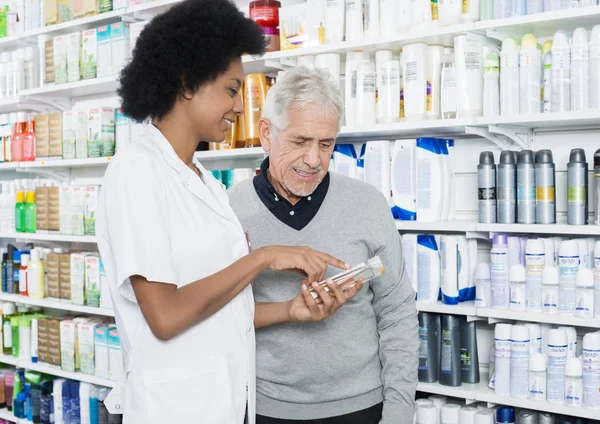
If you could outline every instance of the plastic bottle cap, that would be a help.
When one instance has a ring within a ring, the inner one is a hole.
[[[495,338],[501,340],[507,340],[511,338],[512,326],[511,324],[499,323],[500,324],[496,324],[495,328],[494,333]]]
[[[507,247],[508,245],[508,236],[504,234],[494,234],[492,242],[493,246],[503,246]]]
[[[426,423],[437,423],[439,419],[440,413],[435,405],[431,404],[420,404],[417,408],[417,422]]]
[[[496,420],[498,424],[511,423],[515,423],[515,412],[514,408],[508,407],[502,407],[497,410],[496,415]]]
[[[567,360],[565,368],[565,375],[569,377],[581,377],[583,373],[582,364],[582,363],[579,358],[574,357],[571,357],[567,359]]]
[[[490,53],[485,57],[484,62],[484,68],[499,68],[499,60],[498,56],[494,53]]]
[[[531,48],[536,49],[538,44],[537,41],[536,37],[532,34],[527,34],[522,38],[521,45],[522,49]]]
[[[24,201],[24,192],[20,191],[19,190],[16,194],[16,203],[23,203]]]
[[[583,349],[586,350],[600,350],[600,331],[598,332],[588,333],[584,336],[583,341]]]
[[[529,330],[525,325],[513,325],[511,331],[511,340],[517,342],[525,342],[530,341],[530,337]]]
[[[535,255],[544,255],[545,253],[545,246],[543,240],[539,239],[527,239],[526,244],[525,252],[526,254]]]
[[[429,398],[437,408],[441,409],[447,402],[447,396],[441,395],[431,395],[433,396],[429,396]]]
[[[563,329],[551,329],[548,334],[548,346],[568,346],[568,339],[567,332]]]
[[[447,404],[442,407],[441,414],[442,419],[441,420],[443,424],[459,424],[459,415],[461,406],[457,404]]]
[[[510,267],[510,281],[513,282],[525,282],[526,280],[526,274],[525,267],[519,264],[517,264]]]
[[[27,194],[27,203],[35,203],[35,192],[31,191],[28,191]]]
[[[40,254],[38,250],[34,249],[31,252],[31,261],[39,261],[40,259]]]
[[[556,286],[560,283],[558,283],[559,277],[559,269],[556,267],[545,267],[542,273],[542,284],[545,285],[552,285]]]
[[[583,163],[583,164],[587,163],[586,158],[585,152],[583,149],[577,148],[571,150],[569,158],[569,163]]]
[[[547,365],[546,364],[546,358],[544,354],[540,353],[536,353],[532,355],[531,354],[529,361],[529,367],[530,371],[535,372],[546,372]]]
[[[22,267],[25,266],[25,268],[28,264],[30,260],[30,255],[28,254],[22,254],[21,257],[21,265]]]
[[[549,52],[551,51],[552,47],[552,41],[550,40],[546,40],[548,41],[544,42],[542,49],[542,54],[544,55]]]
[[[478,411],[475,415],[475,424],[495,424],[494,421],[494,413],[492,410],[488,409],[483,409]]]
[[[512,37],[508,37],[503,41],[502,46],[501,53],[511,52],[515,52],[518,51],[518,45],[516,40]]]
[[[539,339],[537,338],[541,338],[541,327],[539,324],[535,323],[528,323],[524,325],[528,328],[529,332],[530,339],[533,343],[533,341]]]
[[[581,287],[594,288],[594,275],[591,269],[583,267],[580,267],[576,277],[576,286]]]
[[[569,42],[569,36],[567,32],[563,30],[559,30],[554,34],[553,41],[553,47],[558,47],[556,46],[564,47],[568,47],[570,43]]]
[[[579,257],[579,244],[577,240],[567,240],[561,242],[559,250],[559,256],[572,257]]]
[[[385,62],[392,61],[393,59],[393,54],[392,50],[378,50],[380,51],[376,51],[375,56],[376,62]]]
[[[529,150],[524,150],[518,153],[518,163],[525,164],[534,164],[535,160],[534,159],[534,155],[533,151]]]
[[[479,160],[479,165],[495,165],[493,152],[488,151],[484,151],[480,153]]]
[[[572,36],[572,44],[588,44],[588,38],[586,29],[580,27],[580,28],[575,29]]]
[[[501,152],[500,159],[500,164],[505,165],[516,165],[517,161],[517,156],[516,152],[508,150],[505,150]]]
[[[11,315],[15,313],[16,312],[16,308],[14,303],[8,302],[6,302],[2,304],[3,315]]]
[[[475,279],[478,280],[490,280],[491,278],[490,267],[488,263],[479,263],[476,265],[475,272]]]
[[[535,160],[536,164],[552,164],[553,162],[553,156],[551,151],[547,149],[546,149],[536,152],[535,156]]]

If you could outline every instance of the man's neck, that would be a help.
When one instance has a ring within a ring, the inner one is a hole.
[[[283,184],[282,184],[272,176],[269,168],[267,172],[267,178],[277,193],[279,195],[287,200],[290,204],[295,205],[303,198],[295,195],[285,188]]]

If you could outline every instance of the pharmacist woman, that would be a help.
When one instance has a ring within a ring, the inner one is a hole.
[[[226,131],[243,108],[240,92],[243,75],[241,54],[262,54],[265,42],[262,31],[227,0],[185,0],[151,21],[140,34],[130,62],[122,72],[119,92],[124,113],[137,121],[147,123],[141,138],[115,157],[106,172],[97,213],[97,239],[110,287],[123,354],[126,379],[120,400],[117,391],[106,400],[110,409],[121,404],[125,424],[231,424],[254,423],[255,399],[255,350],[254,327],[293,321],[321,320],[330,315],[360,289],[360,284],[345,292],[331,282],[329,287],[336,295],[332,298],[319,285],[316,289],[322,303],[316,303],[303,283],[296,298],[282,304],[256,304],[256,312],[250,282],[264,270],[290,270],[303,274],[308,282],[320,281],[328,266],[347,268],[343,262],[326,254],[301,247],[270,247],[250,251],[248,239],[229,205],[224,188],[193,157],[199,141],[222,142]]]

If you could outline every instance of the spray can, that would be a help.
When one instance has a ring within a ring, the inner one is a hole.
[[[595,190],[596,194],[595,199],[596,199],[595,204],[595,225],[600,225],[600,149],[595,152],[594,157],[594,170]]]
[[[551,150],[544,149],[537,152],[535,156],[536,205],[536,224],[551,224],[556,223],[555,183],[555,167]]]
[[[479,214],[479,223],[496,223],[496,203],[497,199],[496,194],[496,167],[494,161],[494,157],[492,152],[486,151],[480,153],[478,169],[478,192]]]
[[[496,420],[497,424],[515,424],[515,412],[514,408],[510,407],[500,407],[496,412]]]
[[[523,224],[535,224],[536,220],[536,194],[534,153],[530,150],[524,150],[519,153],[517,167],[517,213],[518,223]]]
[[[556,417],[554,414],[545,412],[541,412],[540,411],[538,424],[556,424]]]
[[[572,149],[570,153],[570,158],[567,166],[568,182],[568,225],[588,225],[588,198],[587,194],[588,188],[588,165],[586,160],[585,151],[582,149]]]
[[[476,384],[480,382],[479,366],[476,330],[476,321],[468,322],[466,319],[462,318],[460,324],[460,334],[461,342],[460,346],[461,354],[461,365],[462,381],[471,384]]]
[[[518,420],[519,424],[538,424],[538,413],[534,411],[526,410],[520,410],[518,416]]]
[[[433,383],[438,381],[439,377],[440,333],[440,316],[438,315],[425,312],[421,312],[418,317],[419,323],[419,336],[420,342],[419,357],[418,380],[421,382]]]
[[[462,380],[460,347],[461,343],[460,330],[460,319],[454,316],[448,315],[442,315],[442,326],[440,370],[439,381],[441,385],[456,387],[462,385]]]
[[[498,179],[497,222],[507,224],[516,223],[516,191],[517,187],[516,168],[517,162],[516,157],[516,153],[512,151],[502,151],[500,158],[500,162],[498,166]]]
[[[583,339],[583,405],[587,408],[600,409],[600,392],[599,388],[600,374],[600,356],[598,353],[600,350],[600,332],[586,334]]]

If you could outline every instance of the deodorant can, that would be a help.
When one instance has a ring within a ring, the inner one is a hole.
[[[472,384],[476,384],[480,382],[478,352],[476,332],[476,322],[474,321],[469,322],[463,317],[461,318],[460,331],[461,343],[460,347],[461,355],[461,366],[462,382]]]
[[[533,150],[524,150],[519,153],[517,167],[517,220],[519,224],[536,224],[536,195],[535,172],[535,163]]]
[[[420,341],[419,356],[418,378],[419,382],[433,383],[438,381],[439,377],[440,361],[440,316],[438,315],[426,312],[422,312],[418,314],[419,326],[419,337]]]
[[[484,223],[488,224],[492,223],[496,223],[497,208],[496,205],[497,200],[496,189],[496,166],[494,162],[494,157],[492,152],[488,151],[480,152],[479,163],[477,168],[478,172],[478,194],[479,216],[479,223]]]
[[[588,165],[586,160],[585,151],[582,149],[571,149],[569,161],[567,166],[568,184],[568,208],[567,213],[569,225],[588,225]]]
[[[538,424],[538,413],[533,411],[527,410],[521,410],[518,415],[518,420],[519,424]]]
[[[497,222],[504,224],[516,223],[516,207],[517,185],[517,167],[516,152],[512,151],[502,151],[500,158],[500,162],[498,166],[497,201]]]
[[[514,408],[510,407],[502,407],[497,409],[496,414],[496,420],[497,424],[515,424],[515,412]]]
[[[556,417],[554,414],[546,412],[540,412],[539,414],[539,418],[538,423],[541,424],[556,424]]]
[[[594,169],[595,191],[596,194],[595,199],[595,225],[600,225],[600,149],[595,152],[594,157]]]
[[[440,366],[439,383],[442,385],[456,387],[462,385],[461,355],[460,318],[450,315],[443,315],[441,327],[441,351]]]
[[[556,223],[555,181],[555,167],[551,150],[544,149],[537,152],[535,156],[536,202],[536,224],[551,224]]]

